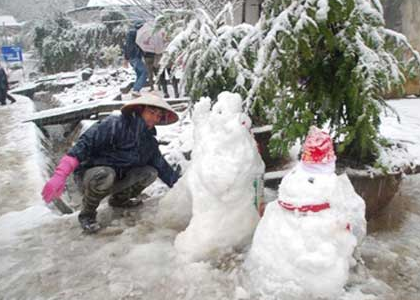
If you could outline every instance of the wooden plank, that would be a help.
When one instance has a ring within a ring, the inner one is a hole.
[[[92,116],[102,113],[111,112],[114,110],[118,110],[125,104],[130,101],[104,101],[99,100],[81,104],[62,107],[41,111],[33,114],[31,118],[23,121],[24,122],[34,122],[38,126],[43,127],[41,126],[53,125],[77,122],[86,119],[91,119]],[[190,101],[189,98],[183,98],[179,99],[166,99],[171,105],[178,106],[175,104],[184,103]]]
[[[33,122],[39,126],[54,125],[67,123],[79,121],[85,119],[90,119],[92,115],[94,115],[105,112],[109,112],[114,110],[118,110],[127,102],[117,101],[110,101],[106,102],[102,101],[96,101],[92,102],[76,105],[66,107],[62,107],[46,110],[41,111],[33,114],[31,118],[24,121],[25,122]]]

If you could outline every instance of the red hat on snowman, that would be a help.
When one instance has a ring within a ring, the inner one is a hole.
[[[311,172],[318,173],[330,173],[335,171],[335,164],[336,158],[333,145],[331,138],[329,134],[314,126],[311,126],[306,139],[303,146],[303,152],[301,158],[301,164],[304,169]]]

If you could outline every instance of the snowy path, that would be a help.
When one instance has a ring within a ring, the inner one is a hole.
[[[33,110],[32,102],[24,97],[19,97],[17,104],[0,108],[0,116],[5,125],[0,128],[0,168],[0,299],[177,299],[234,299],[237,282],[236,269],[219,261],[217,269],[207,262],[187,264],[177,259],[173,241],[178,232],[154,225],[156,213],[156,201],[149,200],[141,210],[125,213],[112,210],[105,202],[100,208],[99,221],[109,225],[104,232],[93,236],[83,234],[77,220],[77,213],[65,216],[58,216],[44,205],[39,194],[46,179],[42,174],[44,166],[36,127],[31,123],[21,123],[21,121],[31,115]],[[235,265],[235,260],[228,262]]]
[[[396,295],[396,299],[411,300],[418,300],[420,293],[420,180],[420,174],[408,176],[403,180],[398,193],[386,209],[381,212],[380,216],[368,225],[370,233],[362,248],[362,254],[367,266],[374,277],[379,278],[393,288],[393,292],[388,293]]]
[[[0,121],[1,119],[0,133],[0,216],[6,212],[20,210],[40,202],[40,187],[42,184],[42,161],[39,155],[39,142],[36,138],[36,131],[38,130],[34,124],[30,123],[21,123],[24,117],[31,114],[34,109],[32,101],[26,97],[15,95],[17,102],[11,105],[0,106]]]
[[[110,223],[109,229],[98,235],[83,235],[75,215],[57,216],[43,204],[39,195],[43,182],[39,143],[34,125],[19,123],[32,112],[32,106],[28,99],[20,96],[17,104],[0,108],[0,115],[4,125],[0,129],[0,299],[222,299],[256,299],[248,295],[246,284],[241,274],[241,263],[246,254],[237,253],[216,262],[186,263],[179,259],[173,244],[177,232],[156,223],[156,201],[150,200],[140,210],[126,213],[111,210],[105,202],[100,208],[99,220]],[[405,178],[399,194],[390,208],[375,222],[370,224],[371,233],[361,250],[367,269],[363,268],[356,273],[341,300],[385,299],[394,300],[418,300],[420,265],[420,175]],[[404,108],[405,101],[401,101],[398,109],[403,119],[409,120],[395,135],[405,132],[417,133],[420,123],[416,116],[420,102],[407,104],[415,106]],[[413,139],[413,145],[419,145],[418,136]],[[390,129],[396,127],[389,122]]]
[[[227,273],[213,268],[207,263],[183,264],[175,259],[176,254],[172,245],[176,232],[154,227],[151,219],[153,206],[142,208],[143,217],[135,218],[138,222],[129,224],[126,217],[114,220],[110,229],[96,236],[91,236],[82,234],[75,216],[51,217],[45,222],[27,230],[20,232],[16,239],[9,238],[5,240],[0,238],[0,250],[4,263],[0,267],[0,290],[5,299],[33,299],[36,295],[40,299],[212,299],[224,299],[216,295],[226,295],[225,299],[233,299],[229,291],[235,288]],[[100,219],[111,217],[112,211],[105,209],[101,211]],[[4,229],[3,225],[10,220],[0,218],[0,230]],[[19,217],[27,217],[35,211],[27,211]]]

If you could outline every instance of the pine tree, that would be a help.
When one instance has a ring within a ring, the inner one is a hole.
[[[404,49],[411,53],[417,65],[420,61],[420,56],[411,46],[404,36],[385,28],[382,5],[379,0],[266,0],[263,4],[263,13],[257,26],[259,34],[252,40],[259,45],[258,60],[254,70],[255,80],[246,103],[256,113],[263,111],[274,124],[274,136],[271,141],[272,152],[286,154],[299,137],[303,139],[311,125],[328,126],[336,144],[340,160],[348,159],[359,164],[373,164],[377,157],[379,140],[380,111],[387,107],[382,95],[404,83],[403,66],[392,49],[400,51]]]
[[[252,70],[247,59],[251,52],[242,51],[241,46],[242,39],[253,31],[254,27],[248,24],[233,25],[233,5],[229,3],[224,6],[222,10],[213,17],[203,8],[189,9],[166,10],[157,20],[158,27],[164,27],[171,40],[161,60],[161,72],[165,66],[182,69],[183,75],[181,82],[187,92],[194,101],[203,96],[207,96],[214,100],[221,91],[239,92],[245,97],[251,86]],[[239,55],[240,51],[246,53],[246,55]]]

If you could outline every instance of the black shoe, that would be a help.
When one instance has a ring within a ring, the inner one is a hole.
[[[137,207],[143,204],[143,203],[142,199],[133,198],[122,202],[117,202],[109,201],[109,205],[113,207],[122,208],[132,208]]]
[[[95,217],[94,216],[86,215],[79,215],[78,219],[84,232],[89,233],[95,233],[100,230],[101,227],[100,226],[97,222]]]

